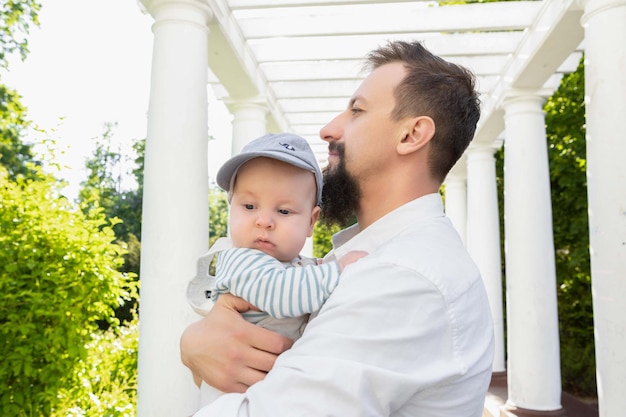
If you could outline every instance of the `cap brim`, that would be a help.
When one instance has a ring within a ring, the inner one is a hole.
[[[221,166],[217,174],[216,179],[218,186],[227,192],[231,191],[230,189],[232,181],[231,180],[236,173],[243,164],[253,159],[260,157],[265,157],[281,161],[316,174],[308,165],[298,158],[289,156],[288,154],[270,151],[261,151],[257,152],[251,152],[234,156]]]

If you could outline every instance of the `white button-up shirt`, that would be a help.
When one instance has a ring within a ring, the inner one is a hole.
[[[388,214],[361,232],[355,226],[340,233],[333,239],[336,247],[328,258],[339,257],[351,250],[365,250],[370,254],[344,269],[338,286],[292,348],[281,355],[265,379],[249,388],[245,394],[226,394],[196,413],[196,417],[219,416],[287,417],[312,416],[363,417],[367,416],[464,417],[481,417],[486,392],[491,376],[493,353],[493,330],[487,297],[480,274],[451,223],[444,215],[441,197],[435,193],[412,201]]]

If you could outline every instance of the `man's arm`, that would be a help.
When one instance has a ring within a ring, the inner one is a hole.
[[[240,298],[227,294],[223,294],[203,319],[190,325],[182,334],[180,344],[182,362],[196,375],[210,385],[224,392],[245,392],[249,386],[265,378],[266,373],[272,368],[278,355],[291,347],[293,341],[278,334],[245,321],[239,313],[253,308],[250,304]]]
[[[452,415],[479,416],[484,402],[484,393],[491,374],[490,337],[492,330],[489,320],[489,308],[484,292],[468,288],[472,296],[460,297],[461,303],[449,311],[448,301],[431,281],[408,269],[383,263],[377,265],[365,263],[346,273],[333,294],[293,348],[280,355],[268,376],[243,393],[226,394],[196,413],[195,417],[228,417],[243,416],[270,417],[280,415],[333,415],[345,417],[412,415],[447,416]],[[380,277],[393,277],[384,282]]]

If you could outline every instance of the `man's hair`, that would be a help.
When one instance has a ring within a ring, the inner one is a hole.
[[[418,42],[394,41],[369,53],[365,66],[366,69],[373,70],[388,63],[401,62],[407,70],[407,74],[394,91],[396,103],[391,115],[396,121],[405,117],[428,116],[432,118],[435,124],[435,134],[431,141],[432,146],[429,158],[429,167],[433,176],[443,182],[448,173],[469,145],[473,138],[480,115],[480,101],[475,90],[475,77],[471,72],[463,67],[446,61],[430,52]]]

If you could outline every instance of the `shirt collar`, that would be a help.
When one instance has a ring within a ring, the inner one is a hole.
[[[418,198],[407,203],[390,212],[362,231],[357,224],[342,230],[332,237],[334,249],[324,259],[338,259],[351,250],[363,250],[369,252],[376,250],[379,246],[405,230],[411,225],[431,218],[444,216],[442,199],[439,193],[433,193]]]

